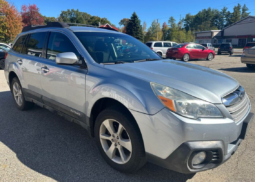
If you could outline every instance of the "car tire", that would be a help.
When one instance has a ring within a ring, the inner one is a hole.
[[[5,59],[1,59],[0,62],[0,69],[4,69],[5,67]]]
[[[211,61],[213,58],[213,54],[211,53],[209,53],[207,57],[207,60]]]
[[[158,55],[162,57],[162,53],[161,52],[157,52]]]
[[[182,59],[183,61],[188,62],[190,58],[189,54],[184,54],[183,58]]]
[[[123,109],[116,107],[112,107],[104,110],[99,114],[96,120],[94,130],[96,141],[98,148],[105,161],[113,168],[121,172],[131,173],[136,171],[142,167],[146,163],[146,159],[144,147],[142,138],[136,122],[132,116],[127,112]],[[122,132],[118,132],[120,126],[123,129]],[[123,143],[125,139],[125,146],[124,148]]]
[[[22,111],[25,110],[30,109],[33,105],[34,104],[25,100],[22,87],[20,83],[20,82],[17,77],[16,77],[12,79],[11,86],[11,91],[16,105],[18,109]]]
[[[218,55],[221,55],[221,52],[218,52]]]
[[[246,64],[247,68],[252,69],[254,69],[255,71],[255,64]]]

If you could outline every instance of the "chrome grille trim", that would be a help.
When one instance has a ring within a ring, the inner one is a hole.
[[[244,92],[245,95],[244,95],[242,99],[238,100],[240,101],[238,102],[233,105],[229,106],[225,105],[225,106],[229,112],[235,122],[238,123],[246,116],[250,109],[250,104],[249,99],[246,93]],[[231,94],[235,92],[240,91],[238,89],[233,92],[229,94]],[[226,98],[231,98],[227,96],[230,96],[228,95],[227,95]]]

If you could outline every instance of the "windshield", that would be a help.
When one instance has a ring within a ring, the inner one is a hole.
[[[206,47],[207,47],[207,44],[200,44],[202,45]]]
[[[161,59],[158,55],[144,44],[138,40],[130,36],[123,34],[110,33],[94,32],[75,32],[75,34],[95,61],[98,63],[105,63],[128,62],[135,62],[133,61],[152,59],[150,60]]]

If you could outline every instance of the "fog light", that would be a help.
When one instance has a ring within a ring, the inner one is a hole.
[[[197,152],[199,153],[195,154],[192,160],[192,165],[198,165],[204,162],[206,158],[206,153],[204,152]]]

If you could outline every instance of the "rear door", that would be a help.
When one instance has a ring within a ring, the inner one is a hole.
[[[33,33],[28,35],[26,41],[23,46],[18,59],[17,58],[18,65],[20,65],[23,77],[24,82],[22,86],[23,88],[24,94],[29,97],[38,100],[42,99],[41,98],[42,90],[40,81],[41,79],[41,62],[44,60],[43,55],[43,47],[45,43],[47,32],[39,32],[37,33]]]
[[[192,59],[196,58],[197,50],[195,48],[195,44],[188,44],[186,47],[186,48],[188,51],[191,59]]]
[[[158,53],[159,52],[163,54],[162,50],[162,46],[163,48],[162,42],[155,42],[153,48],[154,51]],[[162,56],[163,56],[163,55],[162,54]]]
[[[82,58],[79,52],[71,40],[67,35],[60,32],[51,32],[49,38],[47,45],[46,52],[46,60],[42,66],[44,71],[42,73],[41,81],[43,92],[43,102],[47,105],[56,108],[60,111],[69,115],[79,120],[84,120],[85,102],[86,104],[85,91],[85,77],[88,69],[83,69],[77,65],[61,65],[56,63],[55,60],[58,53],[71,52],[76,54],[77,58]]]

